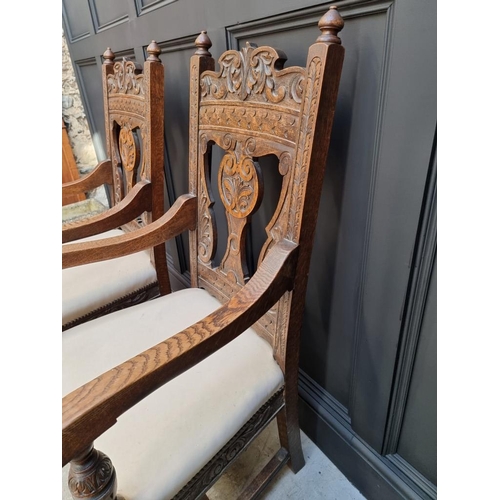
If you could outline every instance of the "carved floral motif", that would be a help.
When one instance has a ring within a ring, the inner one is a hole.
[[[232,106],[212,105],[206,104],[201,107],[200,112],[200,127],[205,128],[209,128],[214,126],[240,129],[243,132],[248,131],[252,131],[263,134],[267,134],[282,138],[288,141],[295,142],[297,137],[298,111],[284,109],[279,111],[271,110],[249,104],[247,108],[239,108]]]
[[[215,219],[213,211],[214,200],[211,195],[207,180],[208,174],[208,160],[206,156],[208,148],[208,139],[203,133],[200,138],[200,144],[199,159],[200,165],[205,165],[200,174],[200,192],[199,215],[198,244],[198,252],[200,260],[205,263],[209,263],[213,258],[215,252],[216,244]]]
[[[173,500],[185,500],[199,497],[202,492],[217,479],[235,457],[245,449],[261,428],[262,430],[284,405],[284,388],[282,387],[262,406],[221,450],[176,494]]]
[[[244,156],[238,161],[234,152],[227,152],[222,160],[219,171],[219,186],[222,202],[229,213],[236,218],[244,218],[251,214],[259,198],[259,181],[257,172],[254,163],[250,157]]]
[[[286,59],[285,55],[269,47],[258,47],[254,44],[247,42],[240,52],[234,50],[226,51],[219,60],[221,70],[219,74],[212,72],[205,72],[202,76],[200,84],[202,97],[211,96],[216,99],[223,99],[229,94],[241,100],[246,100],[249,96],[258,97],[265,102],[278,103],[284,100],[286,96],[297,103],[301,103],[303,75],[302,68],[295,68],[291,70],[284,70],[286,75],[292,74],[291,78],[279,78],[279,73]]]
[[[88,455],[82,460],[75,460],[71,462],[70,471],[68,477],[68,486],[73,498],[97,498],[98,496],[104,500],[111,500],[115,498],[116,488],[116,473],[111,461],[107,456],[98,450],[92,449]]]
[[[137,74],[141,70],[136,67],[135,63],[124,58],[122,61],[115,62],[113,66],[114,74],[108,76],[107,82],[108,86],[108,93],[113,94],[119,93],[126,94],[144,95],[144,77],[143,73]]]
[[[299,233],[303,205],[303,197],[306,184],[307,178],[313,139],[313,134],[315,126],[318,108],[317,101],[320,94],[320,78],[322,70],[322,60],[318,57],[314,57],[310,63],[308,70],[308,75],[303,112],[304,116],[304,121],[301,127],[298,143],[296,162],[297,168],[294,174],[292,191],[291,208],[286,237],[292,241],[297,242]]]
[[[126,171],[132,171],[137,165],[140,155],[139,144],[133,132],[129,126],[125,126],[120,129],[119,138],[119,148],[122,166]]]
[[[142,120],[146,112],[146,104],[145,99],[131,99],[119,94],[110,96],[109,102],[109,108],[110,112],[121,115],[123,111],[127,112],[128,114],[132,114],[136,115],[135,118]]]

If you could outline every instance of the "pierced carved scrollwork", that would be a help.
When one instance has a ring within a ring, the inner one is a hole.
[[[206,135],[202,133],[200,140],[199,163],[205,166],[200,173],[200,193],[198,235],[198,255],[201,261],[206,264],[210,263],[214,256],[216,248],[216,242],[217,234],[215,224],[215,217],[213,209],[214,201],[210,191],[208,180],[209,162],[208,154],[209,148],[209,142]]]
[[[258,260],[258,266],[260,264],[274,244],[285,237],[286,229],[288,220],[290,201],[289,193],[292,176],[293,157],[287,150],[280,155],[278,168],[281,175],[283,175],[283,183],[278,203],[274,214],[270,222],[266,227],[267,239],[263,245]]]
[[[247,42],[240,52],[234,50],[226,51],[219,60],[221,70],[218,74],[214,72],[205,72],[202,76],[200,84],[202,98],[211,97],[217,99],[221,99],[231,96],[240,100],[245,100],[250,97],[269,103],[280,103],[286,98],[300,105],[302,94],[302,84],[304,77],[303,69],[298,67],[282,70],[283,65],[287,58],[285,54],[270,47],[258,47],[254,44]]]
[[[113,94],[119,93],[123,94],[144,95],[144,76],[141,69],[132,61],[126,60],[125,58],[121,61],[115,62],[113,66],[113,74],[108,76],[107,82],[108,88],[108,93]]]

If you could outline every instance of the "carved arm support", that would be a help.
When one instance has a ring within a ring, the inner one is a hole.
[[[62,184],[62,192],[63,196],[67,195],[71,195],[84,193],[94,189],[104,184],[113,184],[113,177],[111,160],[108,159],[101,162],[89,173],[77,180]]]
[[[128,196],[123,200],[105,212],[86,219],[68,223],[63,225],[62,232],[62,243],[65,243],[101,233],[118,227],[129,222],[146,211],[151,211],[151,203],[152,189],[150,181],[140,181],[133,187]]]
[[[80,265],[113,259],[151,248],[164,242],[188,229],[193,230],[196,224],[197,210],[197,200],[195,196],[190,194],[184,194],[179,197],[168,211],[161,217],[147,226],[120,236],[85,242],[62,245],[62,269]]]
[[[210,315],[188,328],[112,369],[77,389],[63,398],[62,418],[63,424],[62,437],[63,445],[62,466],[84,451],[89,444],[113,425],[118,417],[161,386],[195,365],[237,337],[259,319],[288,290],[292,289],[298,251],[298,245],[287,240],[282,240],[271,249],[252,278],[231,300]]]

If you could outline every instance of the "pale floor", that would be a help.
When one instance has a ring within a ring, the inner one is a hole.
[[[301,433],[302,443],[306,464],[297,474],[293,474],[289,468],[285,466],[259,499],[267,500],[366,500],[359,492],[304,433]],[[238,495],[279,448],[276,423],[272,423],[239,457],[212,488],[206,493],[210,500],[231,500],[236,499]],[[63,470],[63,500],[71,500],[69,494],[64,486],[67,479],[67,466]]]

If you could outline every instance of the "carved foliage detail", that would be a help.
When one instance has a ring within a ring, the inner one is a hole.
[[[215,126],[220,127],[235,128],[242,130],[243,132],[251,130],[260,133],[273,135],[293,142],[297,139],[298,110],[284,110],[276,111],[257,106],[250,104],[243,108],[234,106],[224,106],[221,104],[212,105],[207,103],[200,108],[200,126],[208,128]]]
[[[68,486],[73,498],[94,498],[113,499],[116,492],[116,473],[111,461],[105,454],[93,449],[82,461],[72,461],[68,478]]]
[[[125,170],[132,171],[136,168],[140,157],[140,150],[139,143],[132,129],[127,124],[120,129],[119,138],[119,148],[122,165]]]
[[[208,147],[208,141],[206,135],[202,134],[200,138],[200,144],[199,159],[200,165],[204,166],[200,173],[200,193],[198,235],[198,254],[201,261],[208,264],[213,258],[216,247],[216,242],[215,219],[213,211],[214,200],[211,195],[208,183],[208,160],[207,155]]]
[[[290,204],[290,196],[288,196],[290,189],[290,182],[293,172],[292,168],[293,162],[292,155],[286,151],[279,156],[279,172],[284,176],[282,189],[278,203],[274,214],[270,222],[266,227],[266,232],[268,237],[262,248],[261,252],[259,256],[258,265],[260,264],[274,244],[285,237],[288,216]]]
[[[147,107],[144,99],[131,99],[120,94],[110,96],[109,101],[109,106],[110,112],[120,114],[125,111],[129,114],[134,114],[139,119],[145,116]]]
[[[283,395],[284,389],[280,388],[250,419],[238,432],[220,451],[215,457],[198,472],[194,478],[177,493],[173,500],[184,500],[196,498],[212,484],[225,469],[229,464],[248,444],[255,436],[283,406]]]
[[[113,68],[113,74],[108,76],[107,82],[108,86],[108,92],[111,94],[121,93],[123,94],[144,95],[144,75],[142,74],[140,69],[136,68],[135,63],[124,58],[122,61],[115,62]]]
[[[257,171],[254,163],[251,158],[247,156],[243,156],[238,160],[234,152],[227,152],[222,159],[219,171],[219,188],[222,202],[229,213],[236,218],[244,218],[251,214],[255,207],[259,199],[259,180]]]
[[[221,200],[226,210],[228,225],[228,242],[226,251],[219,268],[227,277],[236,282],[243,285],[248,275],[245,250],[245,241],[248,221],[250,216],[258,209],[263,194],[262,177],[258,164],[254,163],[251,155],[256,151],[257,145],[255,139],[250,137],[245,140],[235,140],[230,134],[226,134],[223,139],[222,144],[227,151],[220,164],[218,181]]]
[[[219,60],[221,69],[219,74],[212,72],[207,72],[203,74],[200,84],[202,97],[211,96],[216,99],[225,98],[229,94],[241,100],[245,100],[250,96],[258,97],[265,102],[278,103],[284,100],[286,95],[297,103],[301,102],[302,92],[303,74],[300,68],[294,68],[294,72],[291,78],[281,80],[278,75],[287,56],[270,47],[263,47],[259,48],[254,44],[247,42],[240,52],[233,50],[225,52]]]
[[[322,60],[318,57],[314,57],[310,63],[308,70],[308,75],[303,108],[303,113],[304,117],[300,132],[297,146],[296,167],[294,174],[288,226],[286,237],[292,241],[298,241],[302,214],[304,190],[306,183],[311,155],[314,132],[318,108],[318,100],[320,93],[320,87],[322,68]]]

